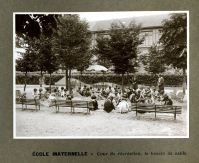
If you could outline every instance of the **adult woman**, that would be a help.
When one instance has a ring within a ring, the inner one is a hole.
[[[158,75],[158,84],[157,82],[158,90],[159,94],[163,95],[164,93],[164,78],[160,75]]]
[[[133,76],[130,82],[131,82],[132,85],[132,89],[137,90],[138,86],[136,77],[134,76]]]

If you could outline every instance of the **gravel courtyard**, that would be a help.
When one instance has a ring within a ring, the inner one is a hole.
[[[124,114],[117,113],[117,109],[110,113],[107,113],[103,111],[102,107],[96,111],[91,111],[91,114],[86,114],[86,109],[82,110],[83,109],[75,110],[78,112],[74,114],[70,114],[70,109],[65,108],[61,108],[59,113],[55,113],[55,108],[49,108],[48,106],[42,105],[40,111],[30,110],[26,110],[22,111],[21,105],[16,105],[16,137],[38,138],[45,137],[43,138],[54,137],[93,137],[111,137],[109,136],[116,137],[146,137],[144,136],[157,137],[161,136],[164,137],[171,136],[178,137],[187,136],[187,111],[186,106],[183,106],[182,114],[177,115],[177,120],[174,119],[172,114],[157,114],[156,120],[154,117],[154,113],[150,113],[140,114],[136,117],[135,112],[131,112]],[[102,100],[100,105],[102,106]],[[29,106],[32,107],[34,108],[34,106]]]

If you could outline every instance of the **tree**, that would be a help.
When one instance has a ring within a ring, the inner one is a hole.
[[[69,14],[62,16],[59,17],[60,24],[59,22],[58,24],[58,29],[57,34],[55,38],[54,45],[55,45],[54,50],[58,53],[58,57],[60,62],[65,69],[66,73],[66,88],[70,90],[70,86],[71,70],[75,68],[77,68],[83,63],[84,63],[87,54],[89,54],[88,52],[90,48],[90,34],[88,30],[88,26],[87,22],[83,21],[81,21],[78,15],[74,15]]]
[[[171,65],[176,68],[182,69],[183,70],[184,82],[184,87],[186,84],[186,72],[185,72],[187,68],[187,14],[185,13],[180,13],[176,14],[172,14],[170,18],[163,21],[163,27],[162,32],[161,30],[162,35],[160,39],[160,43],[162,44],[162,51],[163,55],[162,57],[164,61],[167,65]],[[183,86],[183,91],[185,94],[185,89]]]
[[[34,50],[34,41],[30,40],[27,41],[29,42],[28,45],[30,45],[26,48],[26,52],[22,55],[22,58],[20,58],[17,60],[16,61],[16,70],[19,71],[24,72],[25,74],[24,92],[25,92],[27,83],[27,73],[33,71],[37,70],[36,69],[36,56]]]
[[[128,26],[123,25],[125,24],[119,23],[113,23],[109,32],[110,37],[104,37],[97,39],[97,46],[96,51],[111,61],[115,68],[115,73],[122,74],[122,92],[124,89],[123,82],[124,78],[124,74],[127,72],[132,71],[132,60],[137,58],[138,50],[138,46],[143,42],[143,38],[140,37],[141,30],[141,26],[140,25],[136,25],[135,22],[131,22]]]
[[[107,68],[111,67],[112,64],[108,57],[109,50],[110,50],[108,45],[109,39],[108,37],[103,37],[103,35],[99,35],[96,40],[97,44],[97,45],[94,50],[94,54],[97,56],[97,60],[98,64],[105,66]]]
[[[15,29],[16,27],[16,46],[19,47],[23,47],[32,51],[37,57],[34,57],[34,58],[35,59],[30,61],[30,64],[35,62],[35,70],[40,70],[41,74],[41,79],[43,79],[43,71],[46,71],[50,72],[50,76],[51,76],[52,71],[57,69],[55,64],[56,60],[54,60],[55,58],[52,54],[52,50],[51,38],[53,34],[56,30],[58,21],[58,15],[50,14],[16,14],[15,16],[16,24]],[[30,58],[29,59],[34,59],[32,58]]]
[[[15,17],[16,24],[15,28],[17,36],[23,38],[25,37],[34,38],[34,37],[39,38],[42,32],[43,32],[44,35],[52,35],[57,26],[58,19],[58,15],[52,14],[16,14]]]
[[[148,55],[144,54],[145,55],[140,56],[140,59],[142,62],[146,71],[150,73],[155,74],[161,73],[165,71],[165,67],[162,59],[161,52],[157,46],[158,45],[154,45],[149,48],[149,51]]]
[[[87,69],[91,63],[91,60],[92,56],[91,51],[86,52],[88,53],[84,53],[86,54],[82,57],[82,61],[78,64],[77,69],[79,72],[80,70],[80,75],[82,76],[83,71]],[[80,83],[80,88],[81,86],[81,81]]]
[[[53,51],[53,48],[52,39],[44,35],[42,35],[41,34],[40,39],[37,40],[39,44],[39,50],[37,60],[37,64],[39,71],[40,69],[41,75],[41,80],[43,77],[43,71],[47,71],[50,75],[50,92],[51,90],[51,75],[54,71],[58,70],[59,63],[58,63],[56,55]],[[43,85],[41,84],[40,84],[41,86]]]

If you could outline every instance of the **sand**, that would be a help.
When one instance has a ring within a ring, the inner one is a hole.
[[[47,106],[45,102],[42,102],[41,111],[35,111],[33,106],[29,106],[30,109],[26,110],[22,110],[20,105],[16,105],[16,137],[38,138],[41,137],[45,138],[52,137],[75,137],[87,137],[94,136],[101,137],[118,136],[123,137],[127,136],[134,137],[142,137],[146,136],[157,137],[161,136],[166,137],[170,136],[179,137],[187,136],[187,111],[186,104],[183,104],[182,114],[178,115],[175,121],[173,114],[157,114],[156,120],[154,117],[154,113],[150,113],[140,114],[136,117],[135,112],[129,112],[125,114],[118,113],[115,109],[113,112],[109,113],[104,112],[102,106],[103,101],[99,101],[100,110],[93,111],[92,110],[90,114],[86,114],[86,108],[81,108],[77,109],[75,114],[70,113],[70,108],[61,108],[59,113],[55,113],[55,108]]]

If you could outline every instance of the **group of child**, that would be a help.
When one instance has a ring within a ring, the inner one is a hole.
[[[123,112],[127,112],[129,109],[129,103],[133,103],[155,104],[157,102],[164,102],[164,105],[170,105],[174,104],[170,97],[161,90],[160,92],[158,89],[157,91],[155,87],[140,87],[136,89],[130,88],[131,87],[124,89],[123,94],[121,88],[116,85],[115,87],[108,86],[107,88],[96,88],[88,87],[84,85],[83,87],[79,87],[75,92],[79,93],[79,95],[87,97],[90,97],[93,103],[93,110],[97,110],[98,108],[98,100],[102,100],[105,99],[104,105],[104,109],[106,112],[110,112],[114,109],[119,109],[121,113]],[[49,100],[53,100],[57,98],[58,97],[64,98],[70,100],[74,97],[72,88],[70,92],[62,86],[61,89],[56,88],[52,91],[50,92],[48,88],[43,94],[43,89],[39,89],[39,93],[36,87],[33,91],[33,97],[35,98],[39,98],[44,97]]]
[[[123,94],[115,88],[114,91],[109,93],[108,98],[105,102],[104,106],[104,110],[108,112],[110,112],[114,109],[116,108],[117,109],[122,113],[124,112],[128,112],[130,105],[130,104],[135,103],[151,104],[155,104],[159,102],[162,104],[167,105],[173,105],[173,102],[170,97],[166,94],[165,94],[163,90],[156,90],[156,88],[154,87],[139,87],[141,88],[133,89],[128,88],[124,90]],[[111,100],[112,104],[108,104]],[[109,90],[112,90],[110,87]]]

